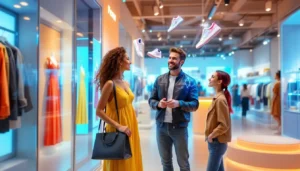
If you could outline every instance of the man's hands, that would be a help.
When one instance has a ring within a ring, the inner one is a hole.
[[[179,107],[179,101],[178,100],[170,99],[172,100],[167,101],[167,107],[171,108],[175,108]]]
[[[161,100],[160,101],[158,105],[159,108],[166,108],[167,107],[167,103],[166,98],[164,98]]]
[[[163,108],[167,108],[167,107],[171,108],[175,108],[179,107],[179,101],[177,100],[172,99],[168,101],[166,101],[166,98],[164,98],[159,102],[158,107]]]

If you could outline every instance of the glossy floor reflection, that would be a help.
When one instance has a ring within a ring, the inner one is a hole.
[[[232,115],[233,139],[241,135],[259,135],[275,135],[275,122],[267,114],[262,116],[256,112],[252,112],[248,114],[246,119],[242,119],[240,116],[240,112],[236,112],[236,113]],[[143,159],[144,171],[161,171],[162,167],[160,163],[160,160],[156,142],[155,133],[155,128],[149,130],[140,130],[141,143]],[[190,159],[191,171],[205,171],[208,157],[207,143],[204,140],[204,136],[200,135],[194,135],[192,130],[192,126],[190,123],[189,128],[189,143]],[[173,163],[175,171],[179,171],[179,168],[176,159],[175,153],[173,150]]]

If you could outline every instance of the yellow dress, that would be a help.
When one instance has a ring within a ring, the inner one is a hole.
[[[80,78],[79,91],[78,96],[78,100],[76,116],[76,124],[88,124],[87,107],[87,102],[85,80],[85,73],[83,68],[81,66]]]
[[[133,108],[132,103],[134,99],[134,95],[130,89],[126,91],[122,88],[116,85],[116,93],[120,120],[120,124],[128,126],[132,133],[129,139],[131,147],[132,157],[126,160],[104,160],[103,165],[103,171],[143,171],[142,163],[142,159],[138,126],[135,113]],[[115,100],[113,98],[107,105],[107,110],[106,114],[111,118],[116,121],[118,121],[117,116],[115,104]],[[110,132],[114,132],[117,130],[108,124],[105,131]]]

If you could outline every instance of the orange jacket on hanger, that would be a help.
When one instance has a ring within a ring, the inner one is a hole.
[[[9,117],[10,113],[9,95],[8,78],[8,57],[5,46],[4,47],[1,43],[0,46],[0,120],[3,120]]]

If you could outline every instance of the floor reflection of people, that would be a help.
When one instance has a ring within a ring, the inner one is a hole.
[[[130,137],[129,139],[131,147],[132,157],[126,160],[104,160],[103,165],[103,171],[143,171],[142,163],[142,159],[137,119],[136,118],[132,103],[134,99],[134,95],[130,88],[129,84],[123,80],[123,75],[124,71],[130,70],[131,63],[127,54],[123,47],[119,47],[109,51],[104,57],[99,71],[98,72],[96,78],[96,82],[98,86],[101,90],[102,95],[99,101],[96,113],[102,119],[108,124],[106,127],[106,132],[114,132],[117,130],[125,133]],[[113,90],[114,84],[115,86],[118,108],[119,120],[117,116],[117,111],[114,100]],[[106,107],[106,113],[104,110]]]

